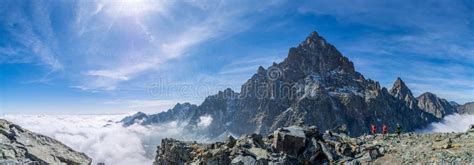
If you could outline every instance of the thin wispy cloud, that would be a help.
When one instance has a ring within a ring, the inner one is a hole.
[[[36,56],[40,60],[42,64],[49,66],[51,70],[55,71],[64,68],[60,61],[56,58],[57,54],[56,46],[57,47],[56,42],[49,18],[49,5],[40,5],[38,1],[30,3],[33,9],[32,14],[37,17],[27,17],[22,11],[22,6],[9,5],[7,1],[4,5],[13,8],[9,10],[2,10],[0,20],[2,26],[7,33],[8,36],[13,42],[3,45],[2,51],[0,52],[2,56],[6,55],[15,56],[24,56],[25,53],[30,52]],[[17,51],[18,49],[10,48],[13,46],[19,46],[24,49],[21,51]]]
[[[349,3],[342,1],[303,1],[296,3],[292,1],[225,1],[221,0],[193,1],[112,0],[67,2],[51,1],[36,1],[30,3],[6,0],[0,2],[0,65],[5,77],[5,92],[10,100],[8,107],[16,107],[20,104],[32,104],[22,98],[33,96],[42,96],[44,102],[53,102],[65,98],[74,103],[79,97],[102,102],[108,100],[179,100],[199,103],[207,96],[229,87],[237,91],[240,87],[260,66],[267,67],[284,59],[288,52],[288,48],[296,46],[312,31],[316,31],[334,45],[355,64],[356,69],[369,78],[380,81],[383,86],[390,88],[396,77],[402,77],[416,95],[426,91],[432,92],[442,97],[462,103],[472,101],[474,66],[474,47],[472,21],[473,4],[468,1],[426,1],[422,2],[404,1],[356,1]],[[97,103],[83,103],[84,109],[98,109],[86,106]],[[158,92],[149,92],[156,90],[156,84],[163,84]],[[114,108],[120,105],[108,104]],[[50,106],[41,108],[48,111]],[[133,111],[128,105],[122,105]]]
[[[117,100],[107,101],[102,104],[109,105],[118,105],[123,107],[127,107],[136,111],[147,112],[153,112],[153,113],[165,111],[172,108],[175,104],[185,101],[179,100],[170,100],[150,99],[134,99],[130,100]]]
[[[156,17],[163,17],[163,19],[173,19],[178,16],[170,16],[169,12],[181,9],[176,9],[175,3],[166,3],[158,5],[152,5],[159,9],[152,9],[146,8],[147,11],[133,11],[139,9],[126,10],[122,12],[131,12],[131,13],[117,16],[117,10],[123,10],[115,4],[109,8],[106,3],[91,9],[100,10],[99,12],[93,12],[92,17],[97,17],[101,12],[111,15],[112,19],[115,23],[109,28],[114,28],[123,17],[134,17],[132,22],[128,25],[139,30],[145,38],[136,42],[146,42],[144,47],[142,44],[139,48],[133,48],[127,52],[114,52],[123,55],[118,55],[117,60],[112,60],[113,64],[102,68],[85,71],[82,75],[86,76],[87,81],[80,85],[84,89],[97,89],[114,90],[120,82],[130,80],[140,73],[159,68],[161,64],[169,60],[184,56],[194,47],[209,40],[232,35],[241,31],[252,24],[242,19],[246,11],[241,9],[232,9],[231,6],[222,2],[218,3],[216,7],[194,9],[200,2],[177,3],[180,5],[185,5],[196,10],[191,14],[201,15],[203,20],[196,20],[192,19],[185,25],[180,30],[174,31],[172,35],[162,35],[162,32],[158,32],[151,30],[150,26],[164,22],[147,22],[144,15],[148,12],[152,13]],[[141,5],[146,5],[151,1],[140,1]],[[81,16],[80,20],[92,20],[85,16]],[[174,24],[178,22],[171,21],[166,23]],[[130,5],[127,2],[122,5]]]

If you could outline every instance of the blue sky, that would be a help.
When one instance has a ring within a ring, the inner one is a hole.
[[[441,97],[462,103],[474,100],[474,1],[386,1],[374,0],[349,2],[336,0],[320,1],[211,1],[177,1],[171,0],[161,1],[139,0],[104,1],[30,1],[5,0],[0,2],[0,103],[1,113],[113,113],[135,111],[156,112],[164,110],[178,102],[201,103],[206,96],[228,87],[237,90],[261,66],[268,66],[285,58],[289,48],[297,45],[312,31],[316,31],[353,61],[357,70],[369,78],[379,81],[384,86],[390,88],[397,76],[401,77],[416,95],[429,90]]]

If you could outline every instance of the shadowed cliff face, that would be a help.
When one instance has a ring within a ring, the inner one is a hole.
[[[399,78],[390,93],[386,88],[382,88],[378,82],[365,78],[355,70],[352,62],[344,56],[333,46],[315,32],[313,32],[298,46],[289,49],[288,57],[282,63],[275,63],[267,68],[259,67],[257,71],[246,83],[242,85],[240,93],[227,89],[205,99],[203,103],[192,110],[187,112],[183,120],[189,121],[188,129],[196,128],[202,116],[210,116],[214,120],[204,129],[198,130],[212,138],[226,132],[230,132],[237,135],[247,133],[260,133],[267,134],[279,127],[288,126],[296,123],[303,122],[317,126],[323,130],[329,129],[339,125],[345,124],[348,128],[348,134],[354,136],[360,135],[368,132],[370,124],[387,124],[392,126],[398,123],[407,130],[413,130],[438,120],[435,116],[422,110],[416,106],[416,101],[409,90]],[[179,108],[175,108],[162,114],[164,119],[168,118],[181,120],[172,115]],[[167,121],[147,119],[146,123],[161,123]]]

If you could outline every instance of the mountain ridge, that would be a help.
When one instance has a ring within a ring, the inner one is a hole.
[[[235,92],[229,88],[214,95],[206,97],[202,104],[197,106],[181,119],[171,116],[167,117],[188,122],[187,128],[191,130],[197,127],[201,116],[211,116],[213,120],[206,130],[200,130],[200,132],[211,137],[216,137],[225,132],[230,132],[235,134],[256,133],[266,134],[280,127],[292,125],[301,122],[316,125],[323,130],[332,128],[341,125],[347,125],[349,134],[355,136],[367,133],[368,127],[372,124],[380,125],[384,124],[393,125],[399,124],[409,131],[419,128],[441,119],[428,111],[418,107],[417,102],[409,89],[399,77],[390,91],[376,81],[369,79],[365,79],[363,75],[356,71],[352,62],[316,32],[312,32],[305,40],[295,47],[290,48],[287,57],[281,63],[275,63],[267,68],[260,66],[255,74],[242,85],[240,93]],[[147,123],[163,123],[163,120],[151,121]],[[161,114],[171,114],[167,111]]]

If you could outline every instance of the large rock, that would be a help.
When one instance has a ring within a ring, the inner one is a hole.
[[[273,135],[273,147],[274,147],[278,150],[282,151],[286,154],[296,156],[304,149],[306,140],[305,133],[302,127],[292,126],[290,127],[282,128],[275,131]]]
[[[43,135],[37,134],[22,128],[3,119],[0,119],[0,164],[69,164],[67,165],[76,164],[91,164],[91,158],[84,154],[76,151],[56,140]]]

